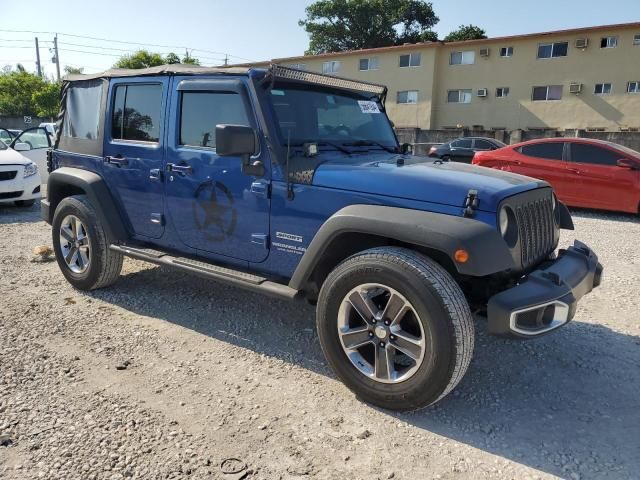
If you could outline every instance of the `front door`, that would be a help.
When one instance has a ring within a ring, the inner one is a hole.
[[[105,131],[105,142],[103,164],[103,175],[121,209],[126,215],[133,233],[141,237],[158,238],[162,235],[164,230],[163,185],[161,172],[163,167],[164,151],[164,121],[168,82],[167,77],[145,77],[136,79],[117,79],[112,81],[109,90],[109,101]]]
[[[169,217],[179,237],[187,246],[204,251],[251,262],[260,262],[268,256],[269,212],[269,160],[264,148],[258,156],[265,166],[266,172],[263,179],[242,173],[242,161],[240,157],[219,156],[216,152],[216,125],[223,124],[245,125],[256,128],[257,124],[245,84],[239,79],[217,79],[174,77],[172,86],[169,134],[165,169],[166,201]]]
[[[37,164],[41,177],[42,183],[46,183],[48,178],[47,163],[47,151],[52,145],[52,139],[46,129],[41,127],[34,127],[23,131],[12,141],[11,146],[33,162]]]

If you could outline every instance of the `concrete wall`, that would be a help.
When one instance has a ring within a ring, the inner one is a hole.
[[[45,122],[50,122],[55,121],[55,119],[39,117],[32,116],[30,124],[24,122],[24,116],[0,116],[0,128],[11,129],[17,129],[24,130],[28,128],[37,127],[40,123]]]

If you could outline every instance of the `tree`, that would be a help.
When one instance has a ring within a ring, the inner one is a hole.
[[[462,25],[456,30],[450,33],[444,38],[444,42],[448,42],[483,39],[486,39],[487,37],[485,30],[479,27],[470,24],[468,25]]]
[[[32,94],[32,103],[37,115],[41,117],[55,117],[59,113],[60,103],[60,91],[61,87],[59,83],[45,83],[41,89]]]
[[[34,74],[24,71],[13,71],[3,72],[0,76],[0,114],[5,115],[36,115],[37,112],[33,102],[33,94],[45,88],[46,82],[40,77]]]
[[[140,50],[132,54],[121,57],[114,65],[115,68],[120,68],[139,69],[168,64],[177,64],[181,63],[185,64],[198,65],[200,64],[197,58],[186,56],[181,59],[178,55],[172,52],[168,53],[164,58],[161,54],[151,52],[144,50]]]
[[[435,14],[431,3],[420,0],[319,0],[306,8],[306,19],[299,21],[299,25],[305,28],[310,37],[310,43],[306,54],[315,54],[398,45],[423,41],[437,41],[437,34],[431,30],[439,20]]]
[[[64,70],[66,74],[82,74],[84,69],[85,68],[79,67],[74,67],[67,65],[64,68]]]

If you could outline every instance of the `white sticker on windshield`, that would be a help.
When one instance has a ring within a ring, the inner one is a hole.
[[[380,111],[378,107],[378,104],[374,101],[368,101],[358,100],[358,103],[363,113],[367,113],[371,114],[376,113],[380,113]]]

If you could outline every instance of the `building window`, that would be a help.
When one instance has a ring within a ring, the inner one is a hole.
[[[538,49],[537,58],[540,59],[553,58],[562,57],[566,57],[568,52],[568,42],[558,42],[554,43],[539,44]]]
[[[341,68],[341,62],[339,61],[328,61],[323,63],[322,72],[325,74],[334,74],[340,72]]]
[[[618,37],[614,36],[609,36],[607,37],[603,37],[601,40],[601,48],[613,48],[617,47],[618,39]]]
[[[498,87],[496,90],[496,97],[499,98],[503,98],[508,96],[510,91],[509,87]]]
[[[513,51],[514,51],[513,47],[502,47],[500,50],[500,56],[503,57],[512,57],[513,55]]]
[[[368,58],[360,59],[359,62],[359,70],[362,71],[367,71],[378,70],[379,68],[379,60],[376,56],[372,58]]]
[[[610,95],[612,92],[612,84],[610,83],[600,83],[595,85],[594,94],[599,95]]]
[[[298,70],[302,70],[302,71],[306,70],[306,64],[300,63],[295,63],[297,64],[292,64],[287,67]]]
[[[636,34],[634,37],[633,44],[635,46],[640,46],[640,34]]]
[[[400,55],[399,60],[399,66],[402,68],[412,67],[416,67],[420,66],[421,62],[421,53],[411,53],[413,54]]]
[[[532,90],[532,101],[553,101],[562,100],[563,85],[552,85],[550,86],[534,86]]]
[[[475,51],[466,51],[464,52],[452,52],[450,55],[450,65],[467,65],[475,63]]]
[[[640,93],[640,81],[633,81],[628,83],[627,89],[627,93]]]
[[[461,90],[448,90],[448,103],[462,103],[466,104],[471,103],[472,95],[472,89],[465,89]]]
[[[397,91],[397,104],[416,104],[418,101],[418,91],[414,90],[408,91]]]

